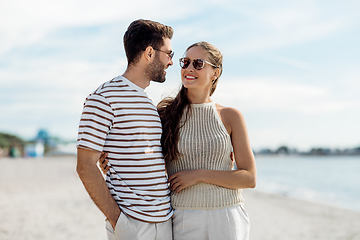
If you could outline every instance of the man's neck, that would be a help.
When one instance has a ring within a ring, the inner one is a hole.
[[[123,74],[122,76],[124,77],[136,85],[144,89],[150,85],[150,81],[147,76],[142,69],[136,66],[128,66],[126,70]]]

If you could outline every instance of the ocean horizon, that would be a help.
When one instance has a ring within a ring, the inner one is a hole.
[[[256,156],[257,174],[257,184],[256,189],[260,191],[281,195],[301,200],[325,204],[360,212],[360,156],[297,156],[280,155],[276,156]]]

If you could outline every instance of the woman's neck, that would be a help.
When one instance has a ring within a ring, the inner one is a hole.
[[[190,103],[194,104],[205,103],[211,102],[210,96],[208,91],[198,91],[191,89],[193,90],[188,89],[186,95],[187,93],[187,97],[190,102]]]

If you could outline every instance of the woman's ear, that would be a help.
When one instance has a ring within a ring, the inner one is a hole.
[[[214,72],[213,79],[212,77],[212,82],[216,82],[214,81],[219,77],[220,71],[217,67]]]

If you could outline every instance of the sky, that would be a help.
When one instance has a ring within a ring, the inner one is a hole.
[[[40,129],[46,129],[52,136],[75,141],[84,98],[101,84],[124,72],[127,64],[122,38],[129,24],[136,19],[151,19],[173,27],[172,49],[175,53],[173,66],[168,69],[166,83],[153,83],[145,90],[156,104],[161,98],[174,94],[179,88],[181,83],[179,61],[188,46],[197,41],[207,41],[218,47],[224,55],[224,70],[212,99],[222,105],[239,109],[245,117],[252,149],[275,148],[284,145],[301,150],[308,150],[314,147],[349,148],[360,146],[360,14],[360,4],[359,0],[332,1],[311,0],[295,1],[282,0],[194,1],[171,1],[155,0],[151,1],[93,0],[31,0],[0,0],[0,131],[17,135],[27,140],[34,138]]]

